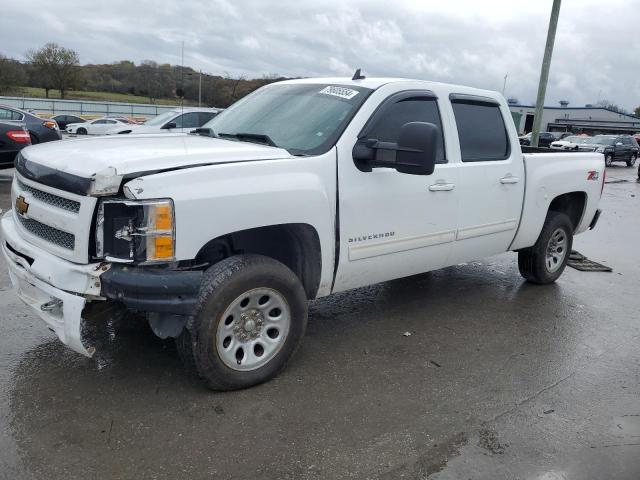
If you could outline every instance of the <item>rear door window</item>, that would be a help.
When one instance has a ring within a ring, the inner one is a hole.
[[[5,120],[23,120],[23,115],[19,112],[14,111],[9,109],[1,108],[0,109],[0,119]]]
[[[181,115],[174,120],[176,127],[174,128],[196,128],[200,126],[199,121],[199,112],[192,112]]]
[[[488,101],[461,99],[452,99],[452,105],[457,126],[462,158],[463,162],[496,161],[508,159],[510,153],[510,145],[504,120],[498,104]]]

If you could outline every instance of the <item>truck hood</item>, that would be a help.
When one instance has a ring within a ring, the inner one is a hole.
[[[163,134],[150,135],[120,135],[81,139],[64,140],[31,146],[24,149],[16,162],[16,168],[21,175],[48,185],[81,194],[90,194],[95,188],[90,188],[90,184],[104,183],[113,184],[118,177],[118,185],[123,178],[130,178],[160,171],[224,163],[291,158],[290,154],[284,149],[251,143],[186,134]]]
[[[163,134],[150,135],[124,135],[65,140],[34,145],[23,150],[23,157],[28,161],[66,173],[86,178],[111,167],[117,175],[127,175],[138,172],[154,171],[198,165],[244,161],[287,158],[291,155],[284,149],[251,143],[186,134]]]

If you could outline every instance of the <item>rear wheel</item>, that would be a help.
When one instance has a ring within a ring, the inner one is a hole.
[[[32,133],[30,133],[30,140],[32,145],[40,143],[39,142],[39,140],[37,136],[36,136]]]
[[[228,258],[210,267],[205,274],[201,288],[199,302],[193,324],[189,326],[189,338],[183,338],[179,345],[180,353],[188,367],[192,360],[198,373],[213,390],[233,390],[249,387],[266,381],[277,375],[285,366],[297,349],[305,332],[307,320],[307,300],[302,284],[296,275],[283,264],[273,259],[258,255],[241,255]]]
[[[635,165],[637,157],[637,155],[636,153],[632,153],[629,160],[626,163],[628,167],[632,167]]]
[[[548,215],[539,237],[535,245],[518,253],[518,264],[521,275],[529,282],[539,284],[547,284],[555,282],[564,271],[572,248],[573,234],[573,227],[567,214],[551,211]]]

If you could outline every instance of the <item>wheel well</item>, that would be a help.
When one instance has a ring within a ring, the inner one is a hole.
[[[309,299],[315,298],[319,286],[321,273],[321,250],[319,237],[315,229],[310,224],[283,224],[260,227],[235,232],[217,238],[210,241],[200,249],[195,259],[196,263],[208,263],[213,264],[232,255],[252,253],[268,256],[283,263],[293,271],[301,281]]]
[[[586,192],[570,192],[554,198],[549,207],[549,211],[554,211],[566,214],[570,219],[574,230],[578,227],[582,217],[586,203]]]

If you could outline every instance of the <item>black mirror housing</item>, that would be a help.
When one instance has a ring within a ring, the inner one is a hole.
[[[177,128],[176,123],[174,122],[170,122],[166,124],[161,128],[164,129],[172,129]]]
[[[373,139],[367,139],[361,138],[354,146],[352,153],[354,161],[359,169],[364,172],[369,172],[375,167],[393,168],[402,173],[416,175],[431,175],[435,168],[440,130],[435,124],[423,122],[410,122],[403,125],[399,134],[397,143],[383,142]]]
[[[421,122],[410,122],[403,125],[398,138],[398,150],[396,156],[396,170],[401,173],[417,175],[430,175],[434,172],[436,160],[438,144],[439,130],[437,126],[431,123]]]

